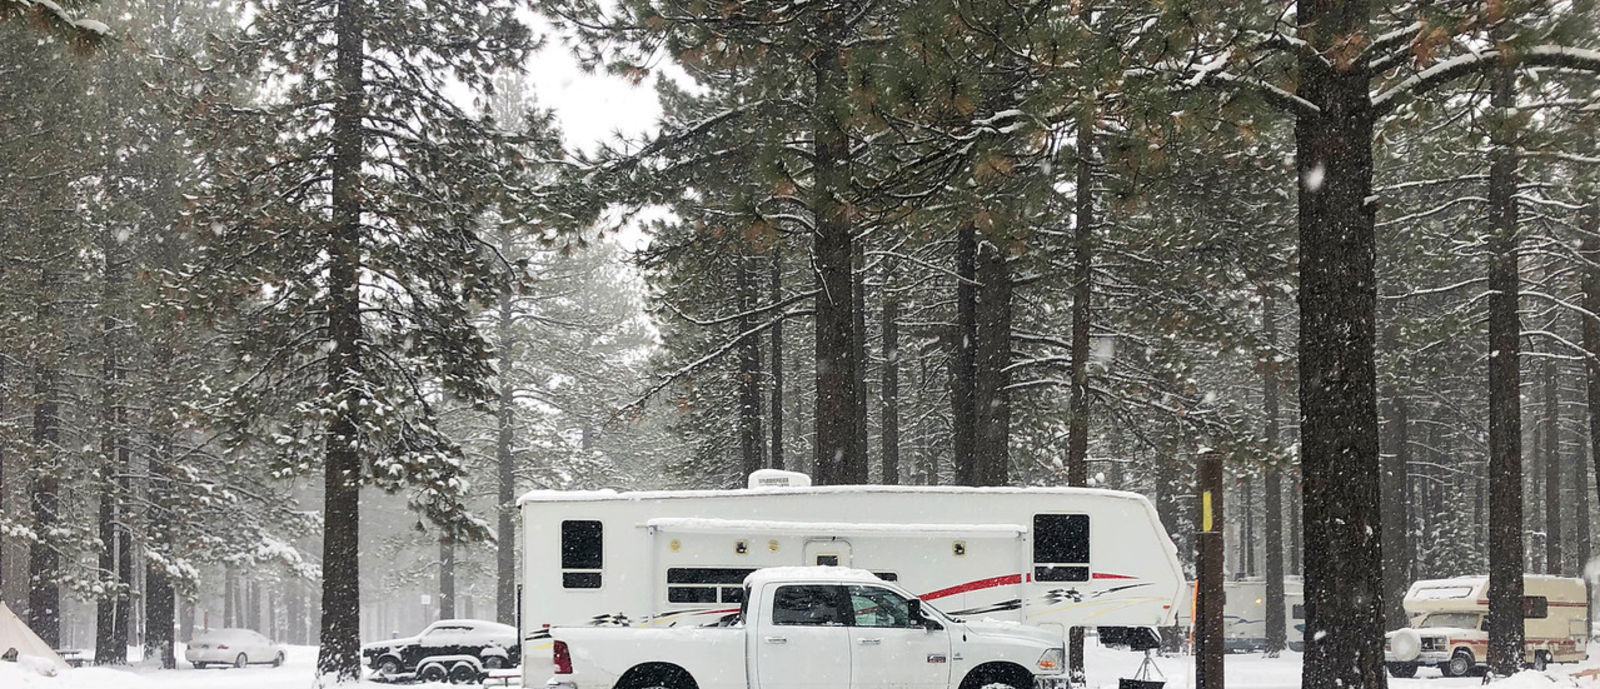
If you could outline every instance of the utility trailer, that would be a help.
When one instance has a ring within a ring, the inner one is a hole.
[[[745,577],[757,569],[805,564],[866,569],[958,617],[1015,621],[1050,628],[1063,637],[1070,626],[1170,626],[1185,583],[1175,549],[1150,502],[1139,494],[1086,488],[1003,488],[864,486],[813,487],[804,474],[767,470],[752,474],[746,489],[630,492],[598,491],[533,491],[518,500],[524,527],[521,618],[525,686],[542,686],[551,673],[550,626],[700,626],[739,612]]]

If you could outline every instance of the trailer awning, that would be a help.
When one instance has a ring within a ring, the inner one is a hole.
[[[705,518],[656,518],[639,525],[649,530],[676,533],[714,533],[747,535],[782,534],[816,536],[872,536],[877,535],[978,538],[1017,538],[1027,534],[1027,527],[1015,524],[962,524],[958,523],[926,524],[773,521],[757,520],[736,520]]]

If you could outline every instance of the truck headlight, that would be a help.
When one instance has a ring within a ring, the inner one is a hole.
[[[1044,652],[1037,662],[1037,667],[1042,671],[1048,673],[1060,673],[1063,669],[1065,656],[1065,652],[1064,648],[1053,648]]]

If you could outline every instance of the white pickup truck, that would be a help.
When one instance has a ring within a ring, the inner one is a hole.
[[[714,626],[686,628],[557,627],[551,630],[555,672],[547,689],[986,689],[1058,689],[1067,686],[1062,633],[1011,622],[966,622],[950,618],[897,587],[865,571],[831,566],[762,569],[745,578],[742,608]]]

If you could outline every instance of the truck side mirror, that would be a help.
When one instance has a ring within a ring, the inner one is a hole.
[[[922,600],[913,598],[908,601],[908,611],[911,622],[928,630],[933,631],[942,629],[942,626],[936,621],[925,616],[922,606]]]

